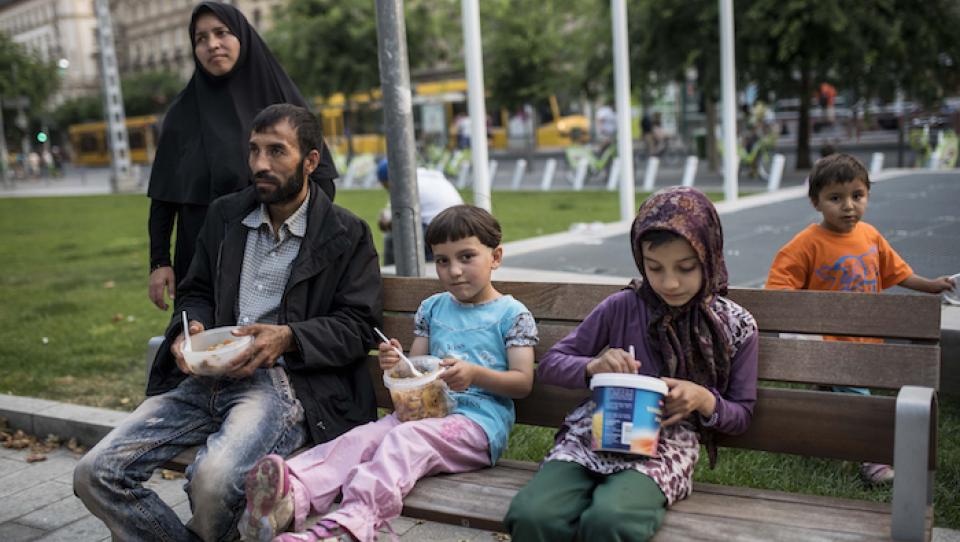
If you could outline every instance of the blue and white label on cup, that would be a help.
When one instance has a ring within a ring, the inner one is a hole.
[[[597,451],[618,452],[656,457],[663,411],[663,398],[668,390],[666,384],[660,379],[637,375],[605,373],[594,376],[591,381],[595,406],[592,422],[592,448]]]

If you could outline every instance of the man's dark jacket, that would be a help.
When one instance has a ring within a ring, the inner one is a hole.
[[[360,424],[376,419],[375,395],[365,361],[368,352],[376,343],[372,327],[382,325],[382,287],[377,256],[367,224],[348,211],[334,205],[315,183],[311,182],[306,234],[294,261],[281,303],[278,323],[289,325],[294,335],[297,350],[283,355],[293,388],[304,409],[310,439],[315,443],[325,442]],[[206,329],[236,325],[239,287],[248,229],[240,222],[259,205],[254,186],[220,198],[211,205],[196,245],[196,252],[188,272],[177,288],[176,309],[148,379],[146,395],[157,395],[174,388],[186,377],[177,367],[169,346],[181,332],[180,311],[186,310],[190,319],[202,322]]]

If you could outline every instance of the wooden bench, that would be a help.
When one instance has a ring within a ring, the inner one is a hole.
[[[897,473],[892,504],[888,504],[695,482],[693,495],[671,507],[655,541],[702,539],[755,541],[784,540],[930,540],[932,525],[933,474],[936,463],[936,399],[940,362],[940,307],[934,296],[853,294],[826,292],[733,289],[728,297],[747,308],[755,317],[761,330],[759,377],[762,381],[752,423],[746,434],[720,439],[720,446],[824,458],[893,464]],[[502,521],[514,494],[529,481],[536,469],[535,463],[503,460],[494,467],[466,474],[440,475],[421,480],[403,502],[405,516],[492,530],[504,530]],[[497,282],[497,290],[514,296],[529,308],[538,322],[541,342],[536,351],[538,359],[573,328],[604,298],[618,290],[618,286],[556,283]],[[413,316],[422,299],[443,289],[435,279],[384,277],[385,332],[408,346],[412,343]],[[585,398],[588,393],[537,384],[530,396],[517,402],[517,423],[555,428],[572,408]],[[896,396],[863,396],[785,387],[779,384],[862,386],[897,391]],[[780,333],[795,334],[868,336],[889,339],[885,344],[808,341],[780,337]],[[393,408],[374,355],[368,360],[380,408]]]
[[[936,390],[939,380],[940,306],[934,296],[849,294],[820,292],[735,289],[728,296],[754,314],[762,333],[758,374],[762,382],[752,423],[745,435],[721,438],[721,446],[825,458],[893,464],[897,473],[892,505],[861,501],[698,483],[691,497],[672,506],[655,540],[885,540],[930,540],[932,524],[932,487],[936,458]],[[534,463],[503,460],[496,467],[473,473],[434,476],[420,481],[405,499],[403,515],[491,530],[503,530],[502,521],[515,491],[524,486],[536,470]],[[557,341],[573,329],[601,300],[618,290],[618,286],[547,283],[497,282],[498,291],[513,295],[530,309],[538,323],[541,341],[536,350],[538,359]],[[423,298],[442,290],[437,280],[384,277],[385,332],[408,346],[413,341],[412,317]],[[588,393],[537,384],[530,397],[516,402],[518,423],[554,428]],[[897,396],[863,396],[769,386],[772,382],[817,385],[863,386],[898,391]],[[779,338],[780,333],[868,336],[893,339],[886,344],[872,344],[813,341]],[[392,408],[374,356],[369,365],[378,387],[378,406]]]

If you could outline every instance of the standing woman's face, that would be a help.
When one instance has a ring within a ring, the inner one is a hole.
[[[194,52],[204,70],[214,76],[221,76],[230,72],[236,64],[240,53],[240,41],[223,22],[211,13],[204,13],[196,18],[194,38]]]

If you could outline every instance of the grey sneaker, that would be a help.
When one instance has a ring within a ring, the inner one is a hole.
[[[271,454],[259,460],[245,477],[246,507],[238,525],[242,540],[250,542],[269,542],[291,524],[294,514],[294,502],[288,471],[284,460],[280,456]]]

